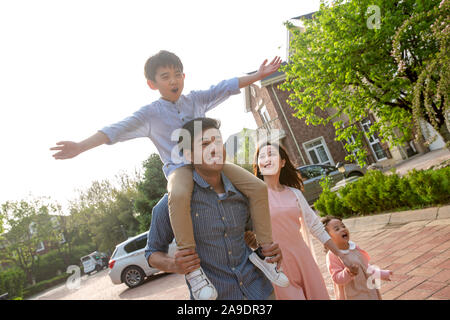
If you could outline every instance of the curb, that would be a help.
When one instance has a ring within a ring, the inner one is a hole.
[[[434,207],[422,209],[388,213],[362,217],[344,219],[343,221],[348,228],[353,231],[371,231],[381,229],[387,227],[398,227],[413,222],[417,222],[415,226],[423,226],[428,223],[422,223],[425,221],[431,222],[437,220],[446,219],[450,224],[450,205],[439,207]],[[440,224],[436,222],[432,225]]]

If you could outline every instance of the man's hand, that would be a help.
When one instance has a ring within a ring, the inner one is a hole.
[[[200,268],[200,260],[198,256],[198,255],[194,249],[185,249],[181,250],[177,250],[174,255],[175,268],[175,272],[181,274],[186,274],[196,270],[196,269]]]
[[[266,58],[264,61],[261,65],[257,73],[258,73],[260,79],[263,79],[277,71],[281,65],[281,58],[277,56],[267,65],[266,65],[268,61]]]
[[[61,141],[56,143],[57,146],[55,147],[50,148],[50,150],[58,150],[60,151],[54,154],[53,153],[53,157],[58,160],[59,159],[69,159],[74,157],[80,154],[82,151],[80,144],[76,142],[68,141]]]
[[[271,244],[267,244],[261,245],[262,251],[262,252],[266,257],[270,257],[267,261],[267,262],[272,263],[277,263],[277,269],[279,269],[281,265],[282,257],[282,252],[277,243],[273,243]]]

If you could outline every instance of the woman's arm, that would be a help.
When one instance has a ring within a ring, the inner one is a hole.
[[[350,262],[347,256],[340,251],[331,239],[329,235],[324,226],[315,212],[311,208],[308,204],[302,193],[298,189],[296,193],[299,202],[299,206],[305,220],[304,222],[311,234],[327,247],[335,256],[339,257],[344,264],[352,273],[357,274],[358,272],[358,266]]]
[[[324,244],[334,255],[340,259],[348,270],[352,273],[356,275],[357,274],[359,269],[357,265],[353,264],[349,259],[347,255],[342,253],[337,247],[335,243],[330,239]]]

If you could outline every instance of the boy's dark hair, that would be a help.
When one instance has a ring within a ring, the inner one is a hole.
[[[194,134],[199,132],[195,132],[195,127],[201,125],[201,132],[208,129],[220,129],[220,125],[221,125],[220,121],[212,118],[204,117],[200,117],[192,120],[183,125],[181,133],[178,140],[178,146],[181,153],[184,148],[190,147],[191,152],[193,149],[193,142],[195,137]],[[183,133],[189,133],[190,141],[183,141],[184,136]]]
[[[161,50],[156,54],[152,56],[146,61],[144,69],[145,76],[147,80],[155,81],[156,72],[159,67],[173,67],[183,72],[183,65],[179,57],[172,53],[164,50]]]

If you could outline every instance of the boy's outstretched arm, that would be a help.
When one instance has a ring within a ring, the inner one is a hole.
[[[246,76],[241,77],[237,80],[239,80],[239,87],[240,89],[250,85],[251,84],[257,81],[261,80],[277,71],[279,68],[281,64],[281,58],[277,56],[267,65],[267,59],[263,62],[257,72],[253,74]]]
[[[110,142],[109,138],[102,132],[98,131],[97,133],[86,139],[80,142],[64,141],[57,142],[55,147],[50,148],[50,150],[58,150],[60,151],[52,155],[56,160],[61,159],[69,159],[74,157],[78,155],[83,152],[101,145]]]

